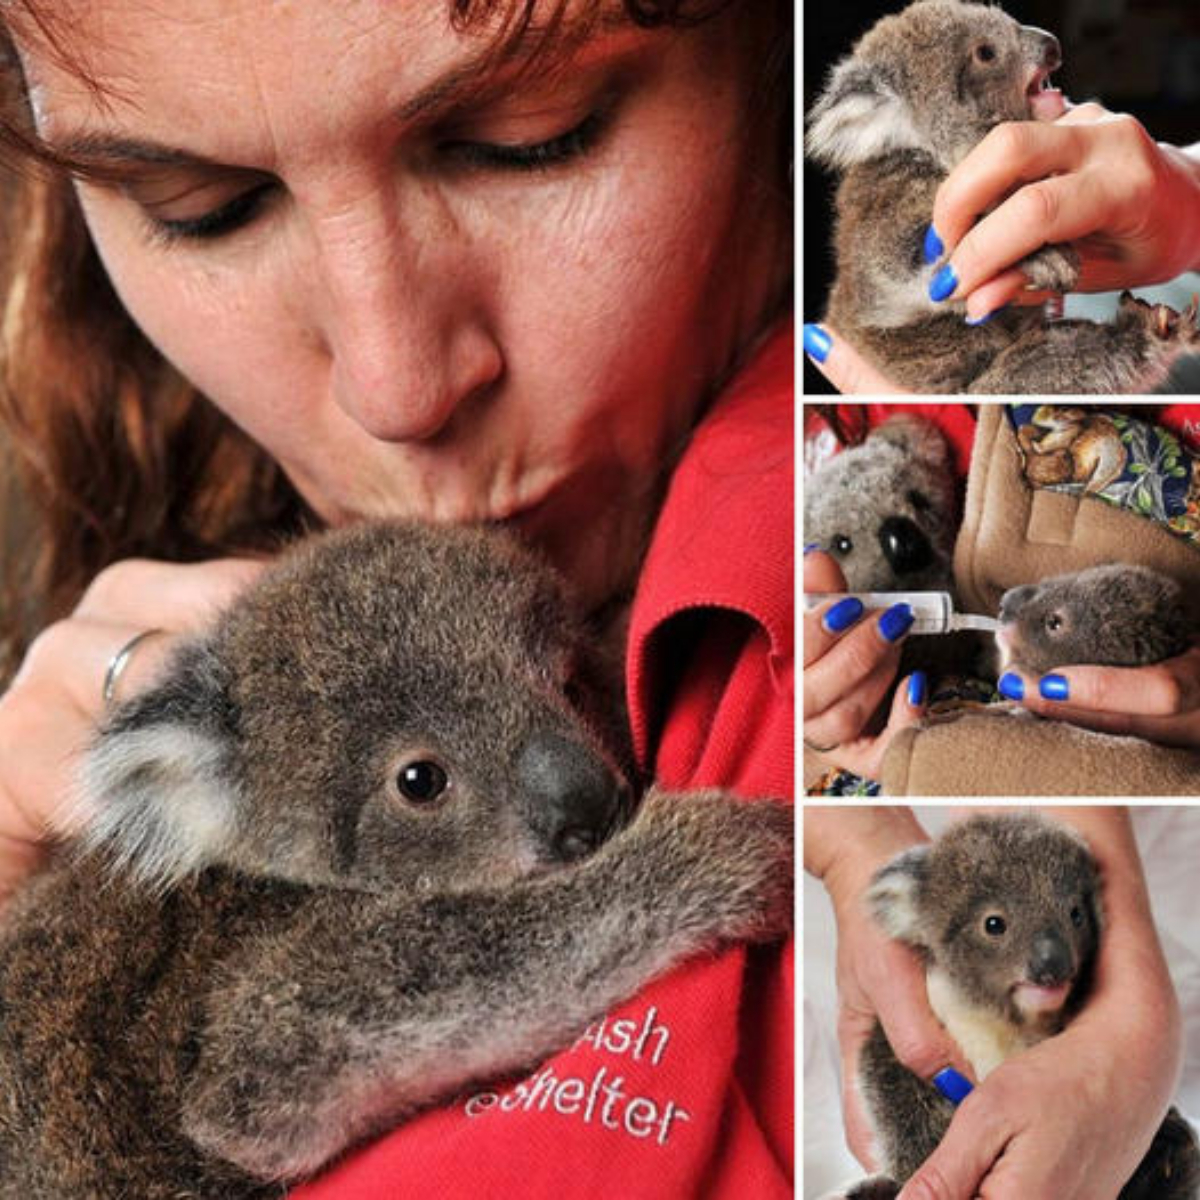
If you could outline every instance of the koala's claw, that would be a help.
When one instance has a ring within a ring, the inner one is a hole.
[[[1023,259],[1018,265],[1027,278],[1032,289],[1041,291],[1070,292],[1078,282],[1080,270],[1080,259],[1078,253],[1068,245],[1045,246]]]
[[[1148,333],[1157,340],[1165,342],[1174,342],[1184,345],[1200,345],[1200,329],[1197,318],[1200,307],[1200,296],[1195,294],[1181,314],[1164,303],[1150,303],[1125,290],[1120,294],[1119,313],[1144,325]]]

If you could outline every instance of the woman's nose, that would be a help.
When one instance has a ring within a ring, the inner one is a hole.
[[[472,272],[462,270],[461,255],[469,244],[416,207],[413,212],[399,212],[401,202],[381,192],[359,201],[351,208],[313,223],[322,295],[317,297],[321,334],[331,358],[330,385],[333,400],[372,437],[387,442],[425,441],[440,435],[464,401],[497,382],[505,368],[500,348],[486,325],[484,297],[472,292]]]

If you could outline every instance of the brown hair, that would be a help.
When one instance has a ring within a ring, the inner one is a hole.
[[[0,687],[15,667],[33,631],[71,610],[89,581],[109,562],[139,555],[182,562],[268,549],[315,521],[272,459],[181,377],[146,340],[116,297],[87,233],[70,178],[96,174],[89,164],[65,159],[39,140],[33,127],[17,57],[5,25],[31,34],[89,84],[85,71],[72,61],[45,3],[12,0],[0,24],[0,151],[16,172],[0,179],[0,427],[0,588]],[[489,61],[502,61],[521,40],[536,39],[535,57],[569,42],[590,26],[577,13],[600,21],[603,0],[580,6],[564,0],[448,0],[456,28],[491,20],[497,29]],[[727,6],[728,0],[623,0],[625,18],[647,27],[696,22]],[[778,0],[781,25],[791,21]]]

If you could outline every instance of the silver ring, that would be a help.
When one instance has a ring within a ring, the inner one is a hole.
[[[113,656],[108,663],[104,678],[102,691],[103,701],[106,706],[112,702],[120,678],[137,648],[149,638],[166,631],[159,628],[151,628],[141,632],[125,643]]]

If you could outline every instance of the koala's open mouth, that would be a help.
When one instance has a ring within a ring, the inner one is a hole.
[[[1037,1014],[1054,1012],[1063,1007],[1071,991],[1073,980],[1069,980],[1050,986],[1039,985],[1028,981],[1019,982],[1013,989],[1014,1000],[1018,1009],[1029,1014]]]
[[[1061,90],[1052,86],[1050,82],[1050,71],[1044,67],[1032,68],[1025,91],[1031,119],[1051,122],[1065,114],[1066,106]]]

